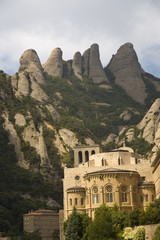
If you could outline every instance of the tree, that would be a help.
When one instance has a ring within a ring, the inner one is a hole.
[[[133,209],[129,214],[129,219],[130,227],[139,226],[139,223],[140,217],[143,211],[142,211],[138,208],[137,207]]]
[[[145,240],[145,231],[144,227],[140,226],[137,228],[137,229],[133,238],[133,240]]]
[[[121,238],[122,234],[123,234],[123,230],[124,228],[129,226],[129,215],[127,211],[123,210],[119,210],[118,207],[119,206],[114,206],[112,210],[112,214],[113,226],[116,232],[117,236],[117,238]]]
[[[153,236],[152,240],[159,240],[160,238],[160,224],[158,224],[158,225]]]
[[[124,229],[123,238],[126,240],[132,240],[135,234],[135,230],[134,232],[131,227],[127,227]]]
[[[82,237],[82,231],[83,233],[82,224],[82,220],[80,214],[77,213],[77,210],[74,206],[72,213],[69,217],[67,221],[64,225],[65,239],[66,240],[80,240]]]
[[[88,232],[88,238],[85,239],[92,240],[101,240],[116,239],[116,233],[113,227],[112,216],[112,210],[107,207],[104,204],[97,208],[95,212],[95,217],[94,221],[89,224],[87,232]]]

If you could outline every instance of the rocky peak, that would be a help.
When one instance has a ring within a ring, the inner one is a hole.
[[[72,66],[75,76],[76,76],[80,79],[82,80],[82,57],[80,52],[76,52],[73,58],[73,61]]]
[[[60,48],[55,48],[52,52],[46,63],[44,64],[43,65],[44,72],[47,72],[49,75],[62,77],[63,73],[63,67],[62,52]]]
[[[31,49],[27,50],[22,54],[22,55],[19,61],[20,61],[20,63],[19,72],[23,72],[23,71],[27,72],[35,78],[36,82],[41,84],[45,83],[44,77],[43,74],[43,70],[38,56],[35,50]]]
[[[83,59],[82,63],[83,73],[84,75],[89,76],[89,63],[90,49],[87,49],[83,54],[82,60]]]
[[[91,45],[90,49],[86,50],[83,55],[83,74],[93,79],[94,83],[100,83],[104,82],[108,83],[109,82],[107,77],[104,71],[101,61],[100,62],[99,45],[95,43]]]
[[[138,62],[138,58],[136,53],[131,43],[126,43],[119,48],[117,52],[112,58],[110,62],[107,67],[114,75],[115,77],[115,83],[122,87],[130,97],[134,99],[136,101],[143,104],[147,96],[147,94],[145,91],[145,85],[141,76],[142,73],[144,73],[143,69],[141,67],[140,63]]]
[[[109,82],[103,68],[102,64],[100,60],[99,48],[98,44],[92,44],[90,48],[89,65],[89,77],[93,79],[94,83]]]

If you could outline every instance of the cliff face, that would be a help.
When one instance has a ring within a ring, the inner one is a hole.
[[[119,48],[117,52],[112,58],[110,62],[107,67],[114,74],[115,78],[115,83],[117,84],[125,90],[128,95],[136,101],[142,104],[144,104],[144,102],[147,96],[145,83],[144,82],[141,75],[144,71],[141,67],[140,63],[138,62],[138,58],[136,53],[131,43],[126,43]]]
[[[62,52],[60,48],[57,48],[53,50],[50,56],[45,64],[43,64],[44,73],[45,72],[49,74],[49,75],[62,77],[63,73],[63,67]]]
[[[160,98],[158,98],[152,105],[151,107],[142,120],[137,126],[142,132],[141,135],[146,141],[152,144],[155,144],[155,150],[159,149],[160,145]]]
[[[17,160],[17,165],[33,173],[38,172],[43,175],[44,179],[54,182],[61,178],[62,165],[68,163],[71,165],[72,154],[72,150],[75,145],[86,144],[102,143],[102,145],[118,143],[117,136],[120,129],[128,129],[126,135],[130,142],[134,139],[135,131],[133,127],[129,129],[129,125],[134,125],[139,129],[140,133],[139,137],[143,138],[148,142],[155,145],[155,150],[160,147],[159,133],[160,131],[159,107],[160,103],[159,98],[154,104],[141,122],[145,112],[155,100],[160,90],[160,80],[155,78],[151,75],[145,73],[141,67],[137,56],[132,44],[128,43],[120,47],[116,55],[113,56],[107,68],[114,77],[114,83],[110,76],[104,70],[100,59],[99,46],[94,44],[82,54],[76,51],[73,60],[67,61],[62,60],[62,50],[59,48],[54,49],[51,54],[46,63],[42,65],[35,50],[30,49],[24,52],[20,59],[20,66],[18,72],[10,77],[0,71],[0,127],[9,133],[9,141],[13,145]],[[126,94],[121,90],[125,90]]]

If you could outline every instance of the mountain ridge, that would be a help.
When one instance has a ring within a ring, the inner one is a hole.
[[[82,54],[78,52],[74,55],[73,60],[64,61],[62,57],[62,50],[58,48],[53,50],[48,60],[42,65],[35,50],[30,49],[25,51],[20,58],[20,66],[18,72],[12,76],[8,76],[1,70],[0,75],[0,128],[3,134],[0,145],[3,146],[3,138],[5,139],[5,149],[10,149],[10,154],[14,156],[12,161],[10,156],[7,156],[7,162],[4,161],[3,147],[0,150],[1,155],[0,163],[3,167],[0,175],[3,183],[3,189],[5,189],[5,183],[3,177],[3,171],[10,180],[6,189],[11,185],[12,177],[15,182],[15,186],[8,190],[9,199],[13,193],[17,193],[22,202],[29,201],[28,206],[23,208],[22,213],[29,210],[33,205],[33,210],[41,206],[54,209],[62,206],[62,188],[63,166],[71,167],[73,164],[73,147],[77,145],[86,145],[99,144],[105,151],[119,146],[125,141],[131,146],[135,146],[135,150],[140,151],[135,142],[144,144],[149,147],[139,153],[144,155],[156,152],[158,138],[154,138],[151,143],[145,136],[144,131],[147,131],[147,125],[143,124],[142,128],[138,125],[148,110],[160,95],[160,79],[156,78],[152,75],[145,72],[141,67],[136,54],[131,43],[126,43],[120,49],[120,55],[115,55],[107,66],[103,69],[100,59],[98,44],[94,44]],[[154,132],[149,129],[151,136],[153,133],[157,135],[159,131],[159,117],[154,122],[152,118]],[[155,110],[156,114],[152,113],[153,117],[159,116],[159,110]],[[19,182],[23,183],[21,187],[16,186]],[[7,212],[9,207],[3,203]],[[126,140],[129,135],[131,140]],[[124,80],[123,86],[120,80]],[[9,168],[9,174],[5,169]],[[126,86],[127,80],[130,83]],[[39,197],[40,202],[36,203]],[[141,81],[139,86],[137,81]],[[15,172],[10,172],[14,168]],[[140,98],[136,97],[141,94]],[[125,49],[129,49],[127,53]],[[30,184],[34,186],[27,186]],[[158,109],[159,103],[156,108]]]

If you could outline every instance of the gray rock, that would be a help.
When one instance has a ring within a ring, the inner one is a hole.
[[[44,64],[43,65],[44,72],[46,72],[50,75],[53,76],[57,76],[62,77],[63,73],[63,67],[62,52],[60,48],[55,48],[52,52],[46,63]]]
[[[16,97],[21,98],[24,96],[30,96],[34,99],[41,102],[49,100],[48,99],[48,97],[37,82],[33,74],[29,73],[24,71],[17,74],[14,74],[11,78],[12,87],[14,92],[16,96]]]
[[[115,56],[114,54],[110,62],[107,67],[108,67],[110,71],[114,74],[115,78],[115,83],[122,87],[131,98],[138,102],[143,104],[147,96],[145,85],[141,76],[141,74],[145,72],[144,71],[141,67],[140,63],[138,62],[138,58],[136,53],[131,43],[127,43],[123,45],[122,45],[117,52]]]
[[[85,76],[89,76],[89,63],[90,49],[88,49],[83,53],[82,62],[82,69],[83,73]]]
[[[49,161],[46,147],[43,136],[43,130],[42,126],[40,126],[39,131],[40,132],[36,131],[35,126],[32,120],[31,120],[29,124],[25,127],[22,135],[24,140],[27,142],[29,142],[30,146],[34,147],[36,151],[40,156],[41,162],[41,167],[44,164],[48,164]],[[29,162],[29,159],[25,159],[28,160]]]
[[[105,82],[109,83],[108,79],[105,73],[100,60],[99,49],[99,48],[98,44],[93,44],[93,46],[92,44],[90,48],[89,65],[89,77],[93,79],[94,83],[98,83]]]
[[[160,111],[160,98],[158,98],[152,105],[151,107],[142,120],[137,126],[142,132],[142,137],[147,141],[152,144],[155,143],[159,148],[160,146]]]
[[[81,52],[76,52],[73,58],[73,61],[72,66],[75,76],[76,76],[80,79],[82,80],[82,57],[80,53]]]
[[[19,97],[28,96],[30,91],[29,88],[29,81],[27,77],[26,72],[19,72],[21,73],[14,74],[11,78],[11,82],[13,90],[15,93],[16,97]]]
[[[27,72],[35,78],[36,82],[40,84],[44,84],[45,82],[45,80],[43,74],[43,70],[38,56],[35,50],[31,49],[27,50],[22,54],[22,55],[20,59],[20,63],[19,72]]]
[[[22,114],[18,113],[14,116],[15,120],[15,123],[19,126],[25,126],[26,124],[26,120],[24,116]]]
[[[29,168],[29,164],[26,160],[25,158],[24,160],[24,155],[22,151],[21,150],[21,145],[20,140],[15,129],[13,124],[9,121],[9,117],[7,112],[2,115],[4,119],[4,123],[3,126],[5,130],[9,133],[9,138],[10,142],[14,147],[16,155],[18,160],[18,164],[19,166],[24,168],[27,169]]]

